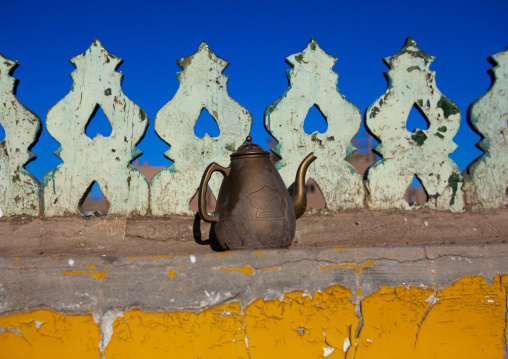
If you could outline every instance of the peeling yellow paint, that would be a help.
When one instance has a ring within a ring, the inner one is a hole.
[[[177,273],[176,271],[172,270],[168,270],[168,272],[169,278],[173,278]]]
[[[136,310],[125,312],[114,321],[111,339],[105,350],[105,358],[148,359],[169,358],[303,358],[319,358],[324,356],[324,348],[328,349],[327,358],[367,359],[372,358],[406,359],[449,358],[502,358],[504,354],[504,339],[508,334],[506,323],[508,275],[497,275],[491,285],[479,276],[466,277],[443,289],[411,287],[383,287],[361,300],[363,324],[357,339],[356,333],[360,320],[355,314],[356,305],[352,301],[353,293],[338,284],[310,295],[302,291],[287,292],[283,299],[269,300],[259,298],[242,310],[240,303],[235,302],[218,306],[198,313],[188,312],[151,313]],[[14,314],[0,318],[0,358],[99,358],[100,330],[91,315],[64,315],[45,310],[39,310],[28,313]],[[237,268],[220,268],[228,271],[255,272],[251,266]],[[374,263],[366,262],[354,268],[358,269]],[[69,272],[69,274],[90,274],[91,272]],[[167,270],[170,278],[178,272]],[[281,268],[264,268],[262,272]],[[357,295],[362,296],[361,289],[357,287]]]
[[[506,287],[508,276],[496,276],[492,285],[488,285],[483,277],[473,276],[456,281],[453,286],[437,291],[429,289],[399,287],[395,288],[383,287],[377,292],[362,300],[361,304],[364,322],[357,345],[355,358],[432,358],[438,356],[444,358],[502,358],[504,354],[504,337],[506,333]]]
[[[98,266],[94,265],[85,265],[86,268],[88,268],[94,269]]]
[[[345,249],[345,247],[336,247],[338,248],[333,248],[336,250],[340,252],[341,251]]]
[[[261,250],[258,251],[252,254],[255,256],[258,255],[262,255],[265,253]]]
[[[231,256],[237,254],[234,252],[226,252],[222,253],[215,253],[209,254],[209,256],[214,257],[215,257],[224,258],[222,257],[230,258]]]
[[[185,257],[188,255],[182,254],[169,254],[167,255],[149,255],[146,257],[157,258],[161,258],[178,257]]]
[[[251,275],[256,271],[250,266],[243,266],[239,268],[229,268],[221,267],[220,270],[232,272],[241,272],[245,274]]]
[[[276,300],[266,301],[262,298],[258,299],[245,309],[246,334],[249,340],[249,350],[250,358],[317,358],[322,357],[324,352],[323,348],[329,346],[335,348],[334,355],[330,355],[328,358],[344,357],[344,342],[349,336],[350,331],[354,332],[359,322],[359,318],[355,314],[355,306],[350,300],[352,294],[349,289],[336,285],[321,292],[317,291],[311,296],[305,296],[303,292],[288,292],[282,300]]]
[[[13,259],[18,261],[21,259],[18,257],[13,257]]]
[[[110,341],[105,350],[105,358],[142,359],[176,358],[180,359],[203,358],[209,359],[230,358],[249,358],[245,341],[244,320],[239,303],[229,303],[202,312],[198,314],[190,312],[156,313],[146,313],[139,310],[133,310],[125,313],[113,323],[113,334]]]
[[[70,358],[77,359],[101,359],[101,354],[99,349],[100,331],[98,324],[94,322],[92,315],[70,315],[60,314],[47,310],[38,310],[30,312],[9,315],[0,318],[0,327],[8,329],[0,335],[0,357],[8,359],[19,358],[27,359],[38,358],[66,359]],[[22,335],[15,334],[16,331]]]
[[[360,287],[358,287],[357,290],[357,295],[358,297],[362,297],[362,292]]]
[[[277,267],[273,268],[265,268],[261,271],[263,272],[272,271],[277,271],[281,269],[280,267]]]
[[[96,278],[97,280],[102,281],[105,279],[107,271],[110,269],[108,268],[107,268],[102,272],[91,272],[77,271],[73,271],[61,272],[62,274],[69,275],[78,275],[83,274],[92,276]]]
[[[352,268],[356,269],[356,274],[359,275],[363,267],[373,265],[375,264],[375,261],[368,261],[360,265],[346,263],[346,264],[335,265],[329,266],[321,266],[321,270],[323,271],[329,269],[337,268],[341,267]]]

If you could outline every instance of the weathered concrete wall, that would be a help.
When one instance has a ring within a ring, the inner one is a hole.
[[[222,357],[255,358],[282,357],[309,358],[422,358],[426,357],[501,358],[506,354],[507,321],[508,246],[502,244],[475,246],[422,246],[367,248],[335,248],[231,252],[227,253],[132,257],[66,257],[52,258],[0,257],[0,345],[4,357],[30,358],[37,357],[130,358],[195,357],[218,358]]]

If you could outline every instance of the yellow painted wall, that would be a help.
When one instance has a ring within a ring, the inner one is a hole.
[[[363,324],[357,339],[356,334],[360,321],[355,314],[355,305],[351,300],[352,294],[349,289],[336,285],[310,296],[300,292],[290,292],[281,300],[265,300],[261,297],[243,309],[237,301],[197,313],[187,312],[149,313],[134,309],[124,313],[113,322],[113,334],[105,350],[105,358],[150,358],[323,358],[405,358],[480,358],[484,359],[503,358],[505,351],[504,338],[508,335],[506,315],[508,275],[498,275],[490,286],[484,278],[476,276],[464,278],[441,290],[399,287],[395,288],[384,287],[361,301]],[[14,314],[0,318],[0,359],[30,358],[100,358],[100,330],[91,315],[65,315],[46,310],[37,310],[32,312]]]

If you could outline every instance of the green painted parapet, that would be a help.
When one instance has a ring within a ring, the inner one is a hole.
[[[31,159],[30,150],[40,130],[40,119],[20,104],[14,93],[15,81],[10,75],[17,63],[2,57],[0,68],[0,122],[5,129],[6,137],[0,144],[0,209],[3,216],[38,216],[41,212],[48,217],[84,214],[79,205],[96,181],[110,203],[109,214],[120,216],[190,214],[189,203],[197,190],[203,170],[212,161],[227,167],[230,154],[243,143],[251,128],[252,118],[248,111],[227,94],[227,77],[222,74],[228,62],[218,57],[203,42],[196,53],[177,61],[183,70],[177,76],[181,85],[172,100],[160,109],[155,120],[155,128],[160,137],[172,147],[165,155],[175,163],[159,172],[149,186],[143,175],[130,164],[141,153],[136,147],[143,137],[149,122],[145,112],[123,94],[121,86],[122,74],[116,70],[123,60],[112,55],[96,39],[86,52],[70,60],[77,68],[71,74],[73,82],[70,92],[47,113],[46,124],[48,132],[62,145],[55,154],[64,161],[43,177],[42,186],[23,167]],[[418,48],[414,40],[408,39],[400,52],[384,59],[388,66],[388,90],[366,110],[365,125],[380,142],[376,150],[384,157],[370,167],[364,181],[353,167],[345,161],[355,150],[351,143],[361,124],[360,111],[337,90],[338,75],[331,70],[337,59],[325,53],[313,38],[305,50],[286,59],[294,67],[288,72],[289,86],[286,93],[265,110],[265,128],[280,141],[273,151],[283,158],[276,164],[288,187],[301,159],[312,150],[319,159],[310,166],[308,175],[316,181],[324,196],[328,210],[339,211],[364,208],[413,210],[423,208],[461,212],[470,206],[474,211],[507,207],[506,189],[508,185],[508,148],[507,127],[508,101],[507,50],[491,58],[498,66],[494,69],[495,81],[491,89],[472,105],[471,126],[483,136],[480,146],[486,153],[469,166],[465,186],[466,202],[464,196],[462,175],[449,156],[458,146],[452,141],[461,123],[461,110],[438,90],[430,66],[435,58]],[[220,127],[219,137],[197,138],[192,131],[200,113],[206,108]],[[91,117],[100,107],[112,125],[112,133],[108,138],[99,135],[92,139],[84,134]],[[303,125],[307,112],[314,106],[318,107],[329,124],[325,134],[305,134]],[[428,202],[422,205],[410,205],[402,198],[414,175],[420,179],[428,195]],[[410,134],[406,129],[407,116],[413,107],[420,112],[429,124],[428,129],[417,129]],[[212,178],[211,189],[216,195],[220,186],[219,178]]]

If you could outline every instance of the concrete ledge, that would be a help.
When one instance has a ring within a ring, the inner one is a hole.
[[[119,255],[153,255],[206,252],[213,253],[213,242],[209,241],[210,226],[195,217],[174,216],[168,217],[107,217],[85,219],[81,217],[36,218],[26,217],[0,218],[0,255],[6,256]],[[358,247],[408,245],[505,243],[508,238],[508,209],[475,213],[466,213],[454,214],[423,209],[419,211],[362,211],[342,213],[330,213],[326,211],[307,211],[305,215],[297,221],[297,229],[292,248],[335,247]]]
[[[337,284],[352,290],[354,303],[383,287],[412,286],[441,289],[466,276],[482,276],[490,283],[497,274],[508,274],[508,244],[487,244],[483,245],[413,246],[370,248],[327,248],[228,252],[209,254],[205,253],[159,256],[109,256],[91,257],[71,256],[50,258],[26,257],[0,257],[0,315],[22,312],[43,308],[65,313],[83,313],[104,312],[110,310],[125,311],[135,308],[148,312],[169,311],[198,311],[233,301],[246,305],[261,297],[267,300],[284,297],[285,293],[297,290],[312,293]]]

